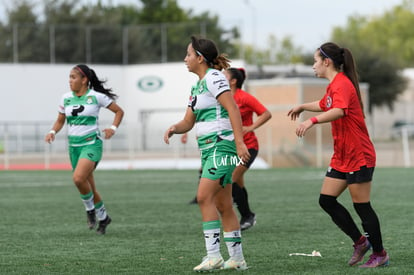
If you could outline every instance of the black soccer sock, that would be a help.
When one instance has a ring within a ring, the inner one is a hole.
[[[232,191],[233,199],[236,204],[240,214],[243,217],[249,217],[252,213],[249,206],[248,200],[248,196],[246,188],[241,188],[235,181],[232,185]]]
[[[362,226],[364,230],[367,234],[368,239],[373,247],[373,252],[380,252],[383,250],[383,246],[380,228],[379,220],[375,212],[371,206],[370,202],[365,203],[354,203],[354,207],[362,222]]]
[[[362,235],[347,209],[345,208],[338,202],[336,197],[327,195],[321,194],[319,199],[319,203],[323,210],[329,214],[335,224],[347,235],[352,239],[354,243],[358,241]]]

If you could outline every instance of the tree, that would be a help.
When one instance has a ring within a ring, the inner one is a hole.
[[[368,111],[371,113],[374,106],[380,106],[385,105],[391,110],[393,110],[393,104],[396,100],[399,94],[400,94],[406,89],[407,82],[401,74],[400,67],[395,62],[391,62],[387,59],[379,58],[376,54],[369,51],[358,51],[354,57],[356,59],[360,77],[360,82],[365,82],[369,84],[369,102]]]
[[[371,113],[373,106],[387,106],[391,111],[393,108],[393,103],[404,90],[407,84],[401,73],[403,67],[414,64],[414,51],[413,44],[414,30],[411,28],[414,23],[413,0],[405,0],[403,4],[394,8],[390,11],[381,16],[370,18],[365,18],[358,16],[349,17],[346,27],[336,27],[332,33],[332,40],[342,46],[350,49],[354,55],[357,65],[359,69],[360,81],[370,84],[369,103],[369,110]]]
[[[76,4],[76,0],[68,1],[58,1],[46,0],[44,7],[44,16],[45,18],[44,25],[49,27],[49,37],[54,43],[54,48],[49,49],[55,53],[53,55],[55,58],[54,62],[59,63],[80,63],[86,59],[85,52],[86,54],[86,37],[84,29],[81,26],[83,18],[75,8]]]
[[[240,47],[245,47],[245,61],[250,64],[261,65],[289,64],[296,63],[303,63],[303,57],[304,57],[302,48],[295,45],[294,44],[290,36],[283,37],[280,39],[273,35],[269,35],[267,45],[263,48],[254,48],[250,45],[240,45]]]
[[[232,56],[238,55],[237,48],[231,43],[240,36],[237,29],[225,30],[218,25],[218,16],[213,16],[206,12],[194,17],[191,10],[185,11],[178,6],[176,0],[141,0],[143,7],[132,5],[104,6],[100,1],[95,5],[83,5],[75,0],[44,0],[44,8],[43,15],[35,14],[29,0],[20,0],[15,2],[13,7],[7,14],[7,23],[0,26],[0,60],[11,62],[13,54],[18,50],[18,62],[50,62],[65,63],[86,62],[114,64],[167,62],[168,61],[183,61],[186,47],[192,34],[206,36],[211,39],[215,40],[221,50],[227,52]],[[15,43],[17,36],[19,44]]]
[[[300,47],[296,47],[291,39],[291,37],[287,36],[279,40],[273,35],[269,35],[268,42],[269,49],[264,51],[263,52],[262,62],[265,64],[287,64],[298,63],[302,62],[301,54],[302,50]]]
[[[402,4],[383,14],[382,16],[376,17],[369,21],[362,27],[360,31],[367,44],[372,43],[370,49],[377,53],[393,58],[399,65],[406,67],[410,67],[414,66],[414,30],[412,26],[414,25],[414,0],[405,0]]]
[[[26,0],[14,2],[18,7],[18,8],[9,12],[8,16],[9,20],[9,24],[2,27],[2,37],[4,42],[1,43],[0,50],[0,56],[9,61],[16,60],[23,62],[38,62],[44,58],[46,53],[42,50],[47,46],[47,41],[42,33],[42,27],[39,23],[36,16],[33,11],[33,6]],[[13,49],[18,49],[18,55],[16,51],[13,57]]]

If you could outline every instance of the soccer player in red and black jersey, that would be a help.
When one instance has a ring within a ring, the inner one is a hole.
[[[315,51],[313,68],[317,77],[329,79],[325,96],[321,100],[302,104],[294,107],[288,113],[292,120],[296,120],[303,111],[321,112],[320,114],[300,123],[296,130],[297,137],[303,137],[314,124],[331,122],[334,145],[334,152],[322,186],[319,201],[320,206],[329,214],[336,225],[354,241],[354,252],[348,264],[353,266],[362,261],[366,252],[372,247],[373,252],[368,261],[359,267],[369,268],[389,265],[389,257],[383,246],[379,220],[370,203],[371,184],[376,161],[375,149],[370,139],[364,118],[363,109],[355,63],[352,54],[348,49],[340,47],[334,43],[328,41]],[[348,211],[336,200],[348,187],[354,207],[361,220],[365,236],[361,233]]]
[[[244,69],[230,68],[225,71],[226,76],[229,81],[232,94],[235,101],[239,108],[241,114],[243,129],[243,138],[251,156],[248,162],[238,165],[233,172],[232,178],[233,182],[232,188],[233,199],[236,204],[241,216],[240,224],[241,230],[245,230],[253,226],[256,222],[256,217],[255,213],[251,211],[248,200],[248,194],[244,182],[244,174],[249,168],[254,161],[258,153],[259,147],[258,140],[254,132],[254,130],[261,126],[271,118],[271,114],[255,97],[241,89],[246,76]],[[257,117],[253,122],[253,115],[256,113]]]

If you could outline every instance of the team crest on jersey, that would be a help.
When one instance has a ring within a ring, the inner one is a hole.
[[[93,102],[93,100],[91,96],[88,96],[86,101],[88,105],[89,104],[92,104]]]
[[[198,94],[202,94],[204,90],[204,89],[203,85],[199,85],[198,90]]]
[[[197,100],[197,96],[192,96],[192,94],[189,98],[189,101],[188,106],[192,106],[191,107],[194,111],[194,108],[196,104]]]
[[[326,101],[326,107],[329,108],[332,106],[332,98],[329,96],[327,96]]]

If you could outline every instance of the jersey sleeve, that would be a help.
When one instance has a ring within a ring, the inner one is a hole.
[[[340,91],[344,89],[334,89],[332,93],[333,100],[332,107],[335,108],[339,108],[344,109],[348,108],[349,104],[349,92],[345,91]]]
[[[260,115],[264,113],[267,109],[263,104],[252,95],[246,92],[245,95],[245,104],[248,105],[253,112],[260,116]]]
[[[333,108],[339,108],[344,110],[345,114],[347,114],[349,107],[350,102],[350,98],[352,91],[353,90],[348,87],[344,85],[342,87],[338,86],[331,87],[328,91],[328,93],[320,100],[319,105],[322,110],[323,111],[327,111]]]
[[[332,108],[339,108],[344,110],[345,115],[348,115],[350,100],[350,93],[351,91],[345,86],[341,89],[334,89],[332,97],[333,97]]]
[[[101,93],[97,93],[98,97],[97,95],[98,102],[100,107],[105,107],[105,108],[109,106],[113,101],[113,99],[112,99],[106,95]]]
[[[226,91],[230,90],[229,82],[228,81],[223,73],[217,70],[214,70],[206,80],[206,83],[208,91],[212,93],[215,98],[216,98],[222,93]]]
[[[187,107],[191,107],[193,109],[196,99],[196,98],[193,94],[193,93],[196,88],[196,86],[193,86],[191,89],[188,101]]]
[[[62,95],[62,96],[60,100],[58,108],[58,112],[62,114],[65,114],[65,103],[66,95]]]

